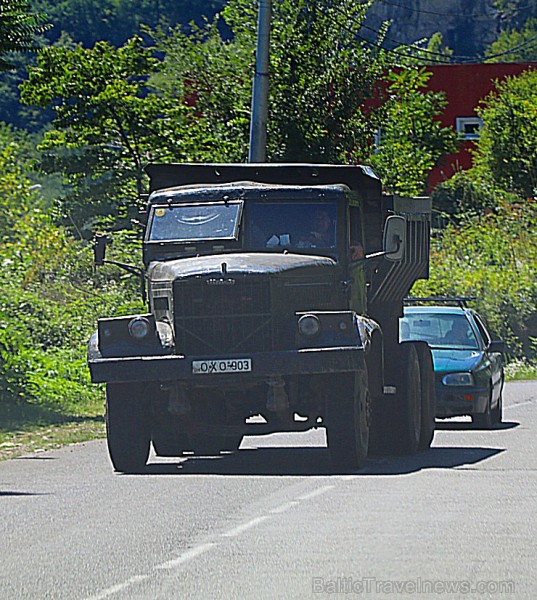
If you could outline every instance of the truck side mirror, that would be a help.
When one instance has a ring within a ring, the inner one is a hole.
[[[97,266],[102,266],[105,261],[106,248],[107,242],[107,236],[102,234],[95,235],[94,244],[94,264]]]
[[[401,261],[404,255],[406,243],[406,221],[404,217],[395,215],[391,215],[386,219],[384,232],[383,245],[383,251],[387,259],[393,261]]]

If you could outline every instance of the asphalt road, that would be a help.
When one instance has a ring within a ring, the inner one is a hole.
[[[371,459],[356,475],[332,473],[322,430],[301,434],[246,438],[238,453],[212,458],[171,459],[151,465],[145,475],[121,475],[113,473],[103,440],[0,462],[0,599],[194,599],[413,598],[537,598],[537,382],[521,382],[506,386],[504,424],[492,431],[476,431],[465,420],[440,421],[432,449],[412,457]]]

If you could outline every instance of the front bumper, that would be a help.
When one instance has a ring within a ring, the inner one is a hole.
[[[363,363],[365,349],[361,346],[351,346],[322,348],[212,356],[153,355],[149,356],[103,357],[98,348],[96,334],[90,340],[88,352],[88,361],[92,382],[97,383],[128,382],[148,382],[180,381],[205,385],[225,382],[250,381],[271,376],[322,374],[356,371]],[[252,362],[252,371],[244,373],[206,374],[193,374],[192,361],[206,360],[239,359],[250,358]]]
[[[443,418],[457,416],[464,416],[484,413],[486,409],[489,398],[488,388],[446,386],[437,382],[436,385],[436,417]]]

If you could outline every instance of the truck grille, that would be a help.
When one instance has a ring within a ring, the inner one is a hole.
[[[174,284],[174,304],[176,339],[176,348],[179,353],[208,355],[221,354],[229,354],[258,351],[267,351],[272,349],[272,327],[270,305],[271,305],[269,280],[253,280],[251,276],[247,278],[233,277],[223,279],[198,277],[179,281]]]

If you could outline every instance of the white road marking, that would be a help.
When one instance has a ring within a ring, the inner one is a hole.
[[[309,493],[298,497],[298,500],[302,501],[311,499],[312,498],[316,497],[325,493],[336,486],[332,485],[327,485],[329,486],[324,486],[313,491]]]
[[[145,580],[150,577],[147,575],[139,575],[135,576],[120,584],[115,585],[107,589],[96,595],[86,598],[86,600],[102,600],[122,591],[135,584]]]
[[[269,511],[272,514],[280,514],[299,504],[299,502],[297,501],[291,501],[284,504],[282,505]]]
[[[511,409],[520,407],[525,405],[534,403],[536,399],[532,399],[518,403],[511,404],[507,406],[503,405],[503,410]]]
[[[174,569],[201,555],[217,546],[218,542],[209,542],[188,550],[175,558],[157,565],[152,570],[159,570]],[[130,578],[124,582],[113,586],[93,596],[87,598],[84,600],[103,600],[123,591],[136,584],[149,579],[150,575],[138,575]],[[291,508],[300,504],[300,501],[305,501],[321,495],[334,488],[334,485],[327,485],[300,496],[296,499],[270,510],[270,514],[280,514],[285,512]],[[254,518],[247,522],[221,534],[223,538],[235,537],[269,519],[271,515],[265,515]]]
[[[221,533],[222,537],[235,537],[239,535],[245,531],[255,526],[269,518],[268,516],[260,516],[249,521],[241,525],[222,534]]]
[[[155,569],[171,569],[176,567],[208,551],[216,545],[215,543],[208,543],[196,547],[189,550],[185,552],[176,558],[156,566]]]

